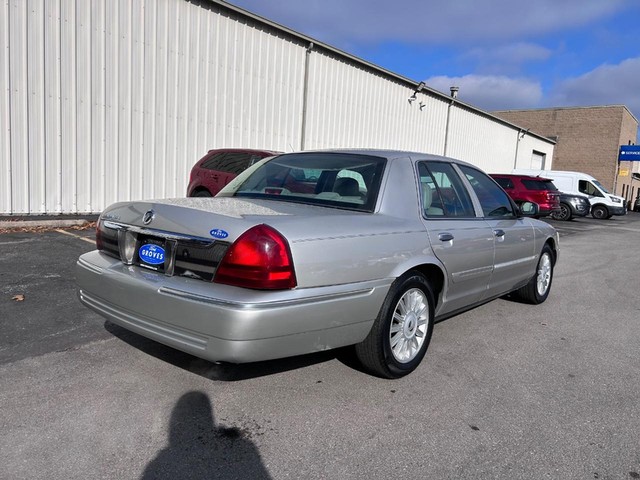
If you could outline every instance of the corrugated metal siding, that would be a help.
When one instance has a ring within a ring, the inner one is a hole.
[[[305,122],[305,148],[348,147],[397,148],[443,154],[448,110],[452,110],[449,126],[449,154],[496,171],[491,162],[512,162],[518,129],[450,104],[446,97],[427,92],[418,93],[416,101],[409,104],[410,82],[322,46],[312,49],[307,60],[308,39],[212,2],[193,3],[182,0],[0,0],[0,213],[18,214],[99,212],[114,201],[185,195],[190,166],[210,148],[243,147],[289,151],[301,149]],[[304,115],[305,64],[308,68],[307,111]],[[538,140],[538,151],[551,145]]]
[[[9,5],[8,0],[0,2],[0,211],[11,211],[11,195],[12,189],[11,185],[12,177],[11,152],[11,135],[10,100],[11,96],[9,78],[10,65],[9,58]]]
[[[9,208],[15,212],[31,212],[29,202],[29,165],[30,161],[28,119],[27,52],[27,16],[28,6],[26,2],[14,2],[6,6],[7,15],[10,21],[10,25],[8,29],[9,47],[8,55],[9,59],[9,98],[7,104],[9,108],[9,125],[8,138],[2,138],[2,144],[10,143],[10,197]],[[14,192],[22,192],[19,196]]]
[[[515,158],[516,138],[517,130],[506,128],[498,123],[488,122],[487,119],[469,110],[454,105],[451,109],[447,155],[456,158],[470,162],[489,172],[503,171],[507,166],[511,170]]]
[[[446,110],[446,103],[423,94],[418,94],[418,99],[410,104],[407,99],[413,92],[410,88],[335,57],[319,52],[313,52],[310,59],[309,72],[309,100],[307,114],[306,149],[340,147],[362,147],[393,148],[441,153],[444,140],[444,122]],[[420,108],[420,101],[425,107]]]
[[[211,8],[178,0],[119,0],[111,2],[100,0],[27,0],[0,3],[0,48],[2,52],[0,80],[0,157],[1,175],[0,213],[98,212],[112,202],[133,199],[184,195],[191,165],[210,148],[235,146],[288,150],[300,148],[302,93],[305,48],[258,25],[243,23]]]

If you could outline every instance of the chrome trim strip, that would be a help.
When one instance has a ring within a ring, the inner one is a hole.
[[[480,276],[493,271],[493,265],[490,266],[480,267],[473,269],[452,273],[452,279],[454,282],[464,280],[466,280]]]
[[[535,255],[516,260],[505,262],[498,264],[495,265],[494,270],[498,270],[503,268],[507,268],[526,263],[533,262],[537,257]]]
[[[217,240],[203,237],[194,236],[161,230],[125,224],[112,221],[104,221],[103,224],[105,228],[116,230],[124,230],[139,234],[155,236],[169,240],[172,240],[196,243],[205,246],[213,245]]]
[[[320,295],[298,299],[281,300],[277,301],[260,303],[249,303],[226,300],[197,294],[168,287],[159,287],[158,293],[177,297],[183,299],[195,301],[210,304],[249,310],[256,310],[276,308],[287,306],[295,306],[324,301],[339,300],[339,299],[370,295],[374,292],[374,288],[362,289],[343,293],[339,293]]]

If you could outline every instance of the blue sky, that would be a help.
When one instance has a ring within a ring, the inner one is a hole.
[[[640,0],[536,0],[528,3],[505,0],[232,0],[231,3],[413,80],[426,82],[428,86],[447,93],[452,85],[460,86],[459,99],[486,110],[625,104],[640,121]]]

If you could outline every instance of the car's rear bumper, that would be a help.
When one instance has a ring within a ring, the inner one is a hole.
[[[118,260],[95,251],[80,256],[76,271],[80,301],[112,322],[151,339],[208,360],[239,363],[279,358],[349,345],[362,341],[368,333],[391,284],[391,280],[368,282],[357,284],[273,292],[249,290],[180,277],[171,277],[123,264]]]
[[[539,216],[544,217],[544,216],[548,216],[555,212],[559,211],[559,206],[557,207],[547,207],[539,206]]]

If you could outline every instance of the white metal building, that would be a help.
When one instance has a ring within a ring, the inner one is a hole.
[[[190,166],[210,148],[243,147],[288,151],[337,147],[367,147],[405,149],[453,156],[498,173],[517,167],[552,159],[553,142],[426,87],[409,99],[419,86],[412,81],[218,0],[0,0],[0,214],[96,213],[114,201],[185,195]]]

